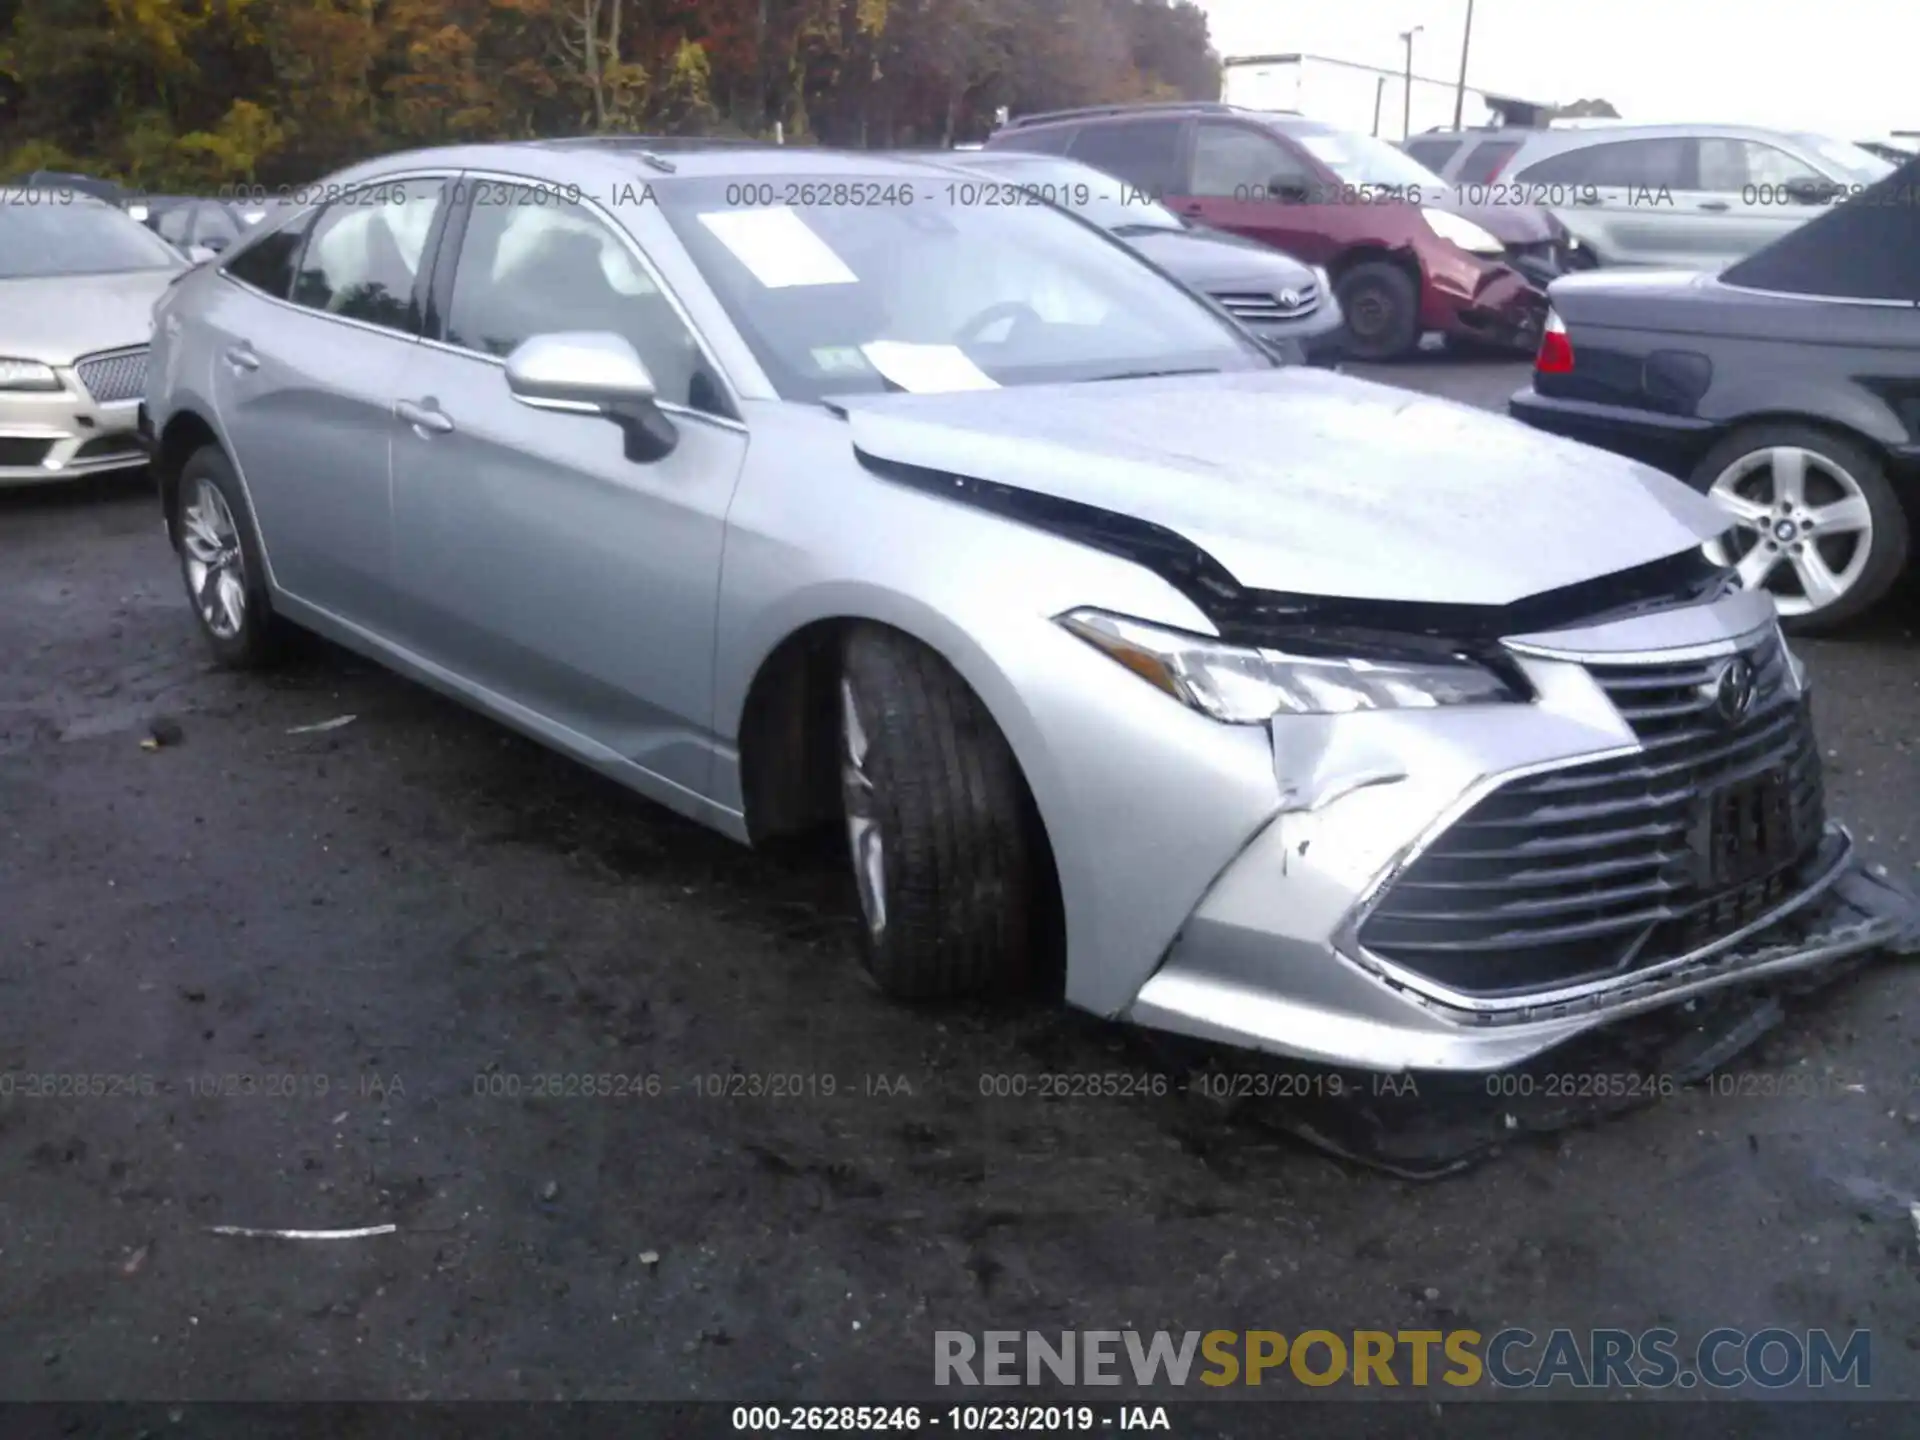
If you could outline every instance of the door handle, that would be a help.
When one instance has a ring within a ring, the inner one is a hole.
[[[402,400],[395,403],[395,414],[423,435],[448,433],[455,429],[454,421],[429,400],[423,403]]]
[[[1698,208],[1703,211],[1722,212],[1729,210],[1728,202],[1720,200],[1701,201]]]
[[[1185,216],[1194,217],[1200,216],[1203,212],[1204,206],[1202,202],[1197,200],[1190,200],[1180,203],[1177,207],[1178,213]]]
[[[224,358],[228,364],[238,370],[253,371],[259,369],[260,361],[248,342],[244,342],[228,348],[224,353]]]

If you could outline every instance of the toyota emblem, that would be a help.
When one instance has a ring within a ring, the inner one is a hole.
[[[1277,299],[1281,308],[1288,310],[1296,309],[1300,303],[1300,295],[1292,289],[1283,289],[1278,294]]]
[[[1734,727],[1747,717],[1755,700],[1756,677],[1753,665],[1745,656],[1735,656],[1725,663],[1703,689],[1707,691],[1712,713],[1725,726]]]

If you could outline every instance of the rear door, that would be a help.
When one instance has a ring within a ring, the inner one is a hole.
[[[373,182],[348,193],[299,225],[303,236],[288,294],[268,293],[286,276],[280,268],[259,267],[260,286],[247,283],[256,246],[240,252],[204,318],[212,329],[215,410],[255,509],[275,582],[287,593],[355,626],[383,631],[392,617],[390,454],[398,382],[418,334],[424,298],[423,257],[449,185],[445,174]]]
[[[1607,141],[1579,145],[1531,164],[1512,178],[1523,185],[1544,187],[1553,212],[1607,265],[1692,268],[1700,264],[1702,218],[1694,203],[1694,158],[1691,140],[1676,137]]]
[[[1181,193],[1188,123],[1181,119],[1161,116],[1131,118],[1088,123],[1076,131],[1066,153],[1071,158],[1117,178],[1127,189],[1117,193],[1119,198],[1135,193],[1160,202]]]

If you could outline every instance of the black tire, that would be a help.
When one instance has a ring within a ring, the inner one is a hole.
[[[1419,342],[1419,296],[1417,283],[1400,267],[1385,261],[1369,261],[1354,266],[1341,274],[1334,287],[1346,319],[1348,358],[1363,361],[1391,360],[1414,352]]]
[[[1042,901],[1031,803],[1012,751],[978,698],[942,658],[906,636],[878,625],[858,625],[844,644],[840,706],[840,751],[853,876],[861,894],[863,962],[881,990],[899,999],[927,1000],[1023,989],[1032,974],[1036,911]],[[855,810],[863,802],[883,859],[878,918],[863,886]],[[865,739],[863,764],[852,762],[858,740],[850,733],[849,704]],[[865,801],[856,800],[855,770],[866,775]]]
[[[1845,472],[1855,481],[1871,515],[1871,546],[1863,570],[1837,600],[1801,615],[1783,615],[1782,624],[1790,633],[1809,636],[1830,634],[1843,629],[1875,607],[1902,578],[1908,563],[1911,545],[1909,518],[1887,478],[1883,461],[1869,446],[1815,426],[1792,422],[1766,422],[1739,429],[1714,446],[1695,467],[1689,482],[1702,493],[1708,493],[1718,477],[1743,457],[1775,447],[1791,447],[1814,452]]]
[[[174,498],[173,537],[195,622],[218,663],[232,669],[259,669],[279,659],[285,651],[286,623],[273,613],[257,526],[242,485],[224,453],[215,445],[206,445],[192,454],[182,467]],[[203,485],[217,491],[232,522],[236,542],[240,592],[244,598],[238,628],[231,634],[220,633],[207,617],[196,594],[192,570],[197,556],[193,537],[189,532],[189,513],[199,499]]]

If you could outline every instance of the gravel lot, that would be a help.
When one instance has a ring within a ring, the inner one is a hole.
[[[1134,1042],[1096,1022],[1046,1010],[903,1012],[862,985],[851,950],[851,907],[831,853],[748,855],[426,693],[324,647],[272,679],[235,679],[206,666],[149,493],[139,483],[0,498],[0,1075],[102,1076],[105,1094],[0,1098],[0,1392],[6,1398],[918,1398],[928,1390],[934,1329],[1586,1327],[1870,1327],[1877,1396],[1920,1396],[1920,1274],[1914,1241],[1920,968],[1883,965],[1797,1014],[1745,1060],[1745,1094],[1689,1093],[1587,1130],[1515,1145],[1466,1175],[1425,1186],[1349,1166],[1188,1098],[1045,1102],[982,1097],[982,1075],[1140,1068]],[[1920,882],[1920,655],[1911,605],[1849,641],[1805,646],[1820,688],[1833,804],[1892,874]],[[1387,372],[1393,382],[1496,405],[1523,379],[1522,366],[1426,361]],[[325,1228],[391,1224],[397,1235],[300,1243],[211,1234],[210,1226]],[[527,1099],[542,1075],[592,1075],[625,1096]],[[702,1076],[793,1076],[791,1097],[736,1096]],[[178,720],[179,744],[141,748],[156,715]],[[288,733],[345,714],[341,729]]]

